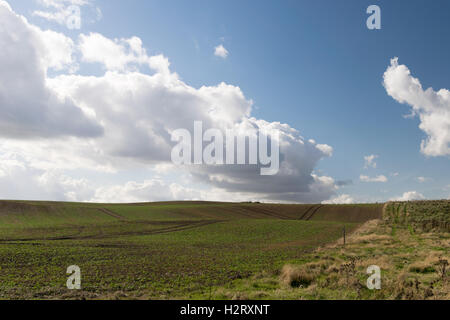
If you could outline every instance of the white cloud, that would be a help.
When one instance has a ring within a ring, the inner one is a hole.
[[[355,203],[355,201],[350,195],[346,194],[343,194],[329,200],[323,201],[322,204],[351,204]]]
[[[417,177],[418,182],[423,183],[424,183],[430,180],[430,178],[424,177],[420,176],[422,177]]]
[[[333,148],[331,146],[324,144],[316,144],[316,147],[320,150],[326,155],[329,157],[331,157],[333,154]],[[315,144],[314,141],[313,144]]]
[[[55,22],[62,25],[66,23],[69,16],[70,16],[70,12],[66,9],[63,9],[53,12],[38,10],[34,11],[32,15],[37,16],[53,22]]]
[[[94,194],[94,190],[92,187],[91,182],[84,178],[76,179],[59,172],[50,170],[43,173],[37,178],[38,188],[44,190],[48,194],[47,199],[54,199],[72,201],[78,202],[90,200]]]
[[[408,191],[410,192],[405,192],[402,196],[395,198],[389,199],[392,201],[407,201],[420,200],[424,200],[425,198],[422,194],[416,191]]]
[[[47,20],[53,22],[63,25],[67,24],[71,16],[75,13],[72,9],[74,5],[80,9],[80,15],[81,21],[85,21],[84,14],[81,14],[81,9],[84,7],[90,7],[92,11],[90,15],[96,17],[92,20],[101,20],[102,14],[100,8],[93,5],[94,0],[36,0],[40,5],[46,8],[45,10],[36,10],[32,12],[33,16],[37,16]]]
[[[215,48],[215,53],[214,51],[215,56],[225,59],[228,57],[229,53],[227,49],[221,44],[216,47]]]
[[[94,190],[89,182],[85,179],[76,179],[65,174],[61,170],[53,169],[43,170],[34,166],[32,161],[25,158],[20,154],[7,152],[9,153],[0,153],[0,194],[2,199],[16,199],[70,201],[89,201],[94,195]]]
[[[431,156],[450,156],[450,91],[446,89],[435,91],[431,88],[424,90],[419,80],[411,76],[411,71],[404,65],[398,65],[398,58],[393,58],[384,75],[384,85],[388,94],[398,102],[409,104],[412,108],[412,115],[416,115],[420,117],[420,122],[419,128],[427,134],[427,139],[422,141],[421,146],[421,152],[426,155]]]
[[[25,198],[79,199],[84,201],[94,199],[116,202],[131,201],[186,199],[246,199],[301,202],[321,202],[335,195],[337,188],[333,178],[314,174],[314,170],[320,160],[331,155],[333,150],[330,146],[303,138],[297,130],[286,124],[265,121],[251,117],[253,102],[245,96],[239,87],[223,83],[195,88],[184,82],[170,68],[169,60],[164,55],[148,56],[139,38],[110,39],[98,34],[81,35],[75,44],[60,33],[47,33],[49,44],[42,39],[47,35],[10,10],[4,1],[0,0],[0,45],[11,50],[0,50],[0,65],[5,66],[0,75],[0,141],[2,152],[18,156],[24,169],[17,168],[10,172],[8,167],[0,167],[0,176],[10,179],[0,181],[3,193],[10,197]],[[147,175],[150,168],[162,170],[169,165],[172,146],[171,131],[184,127],[192,132],[194,121],[202,121],[205,128],[230,129],[241,135],[254,127],[280,131],[280,145],[281,161],[279,175],[262,178],[258,166],[196,166],[181,168],[192,177],[190,184],[196,183],[196,188],[187,187],[180,182],[173,184]],[[105,75],[89,76],[71,73],[80,61],[74,60],[73,48],[79,48],[82,62],[99,63],[105,67]],[[141,180],[121,183],[128,172],[142,170]],[[47,75],[47,68],[59,69],[61,74],[52,78]],[[140,70],[142,66],[150,68],[153,73],[148,75]],[[15,188],[7,188],[11,181],[15,181]],[[93,182],[103,180],[101,188]]]
[[[98,33],[91,33],[88,35],[81,34],[79,38],[79,47],[83,61],[87,62],[103,64],[106,69],[112,71],[136,71],[139,65],[147,65],[161,72],[168,72],[169,65],[168,60],[161,56],[149,57],[142,45],[141,39],[137,37],[133,37],[128,39],[117,39],[111,40]]]
[[[75,48],[74,46],[74,42],[69,38],[60,33],[55,32],[51,30],[42,31],[42,30],[36,27],[33,27],[35,31],[39,36],[39,39],[42,41],[44,53],[41,55],[43,60],[42,62],[44,67],[47,69],[51,68],[57,71],[66,70],[70,72],[75,72],[78,67],[73,57]]]
[[[164,181],[156,179],[148,180],[141,183],[133,181],[128,182],[123,185],[117,185],[106,187],[102,187],[96,190],[95,196],[92,200],[93,202],[108,203],[113,203],[118,201],[131,203],[153,201],[190,200],[201,200],[201,193],[197,191],[191,190],[175,183],[168,185]]]
[[[370,177],[365,175],[361,175],[360,178],[361,181],[364,182],[379,182],[384,183],[388,181],[387,177],[383,175],[381,175],[374,177]]]
[[[240,202],[247,201],[264,201],[256,194],[246,194],[225,192],[219,188],[199,189],[189,188],[177,183],[168,183],[160,179],[152,179],[141,182],[133,181],[129,181],[124,184],[120,184],[106,187],[101,187],[96,190],[95,195],[90,201],[100,203],[105,203],[124,202],[129,203],[155,201],[178,201],[189,200],[212,201]]]
[[[365,167],[366,169],[370,167],[375,168],[377,167],[377,163],[374,161],[380,156],[376,155],[369,155],[364,157],[365,163]]]
[[[62,135],[93,137],[102,134],[102,127],[83,112],[69,97],[61,98],[48,86],[46,75],[48,67],[60,69],[71,62],[71,41],[56,32],[43,32],[36,27],[31,25],[22,17],[14,13],[4,1],[0,0],[0,47],[5,49],[0,51],[0,64],[2,68],[0,75],[0,136],[15,138],[28,138],[51,137]]]
[[[74,5],[83,6],[88,4],[91,3],[91,0],[37,0],[40,4],[46,7],[58,8],[56,9],[62,8],[66,5]]]

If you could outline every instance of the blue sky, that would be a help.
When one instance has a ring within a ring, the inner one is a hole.
[[[450,198],[450,186],[449,154],[431,156],[421,152],[420,143],[428,135],[419,128],[420,120],[417,116],[405,118],[411,111],[409,104],[401,104],[388,94],[383,84],[383,75],[390,64],[390,59],[398,57],[399,64],[407,66],[414,77],[419,79],[424,89],[431,87],[436,91],[442,88],[449,88],[450,60],[450,2],[446,1],[297,1],[215,1],[207,0],[179,1],[97,0],[82,8],[83,24],[81,30],[68,30],[65,26],[32,14],[36,10],[46,9],[38,1],[16,0],[10,3],[13,10],[44,30],[51,29],[60,32],[76,41],[80,34],[95,32],[111,39],[139,37],[149,56],[162,54],[170,60],[170,69],[178,74],[181,80],[198,90],[203,86],[215,86],[222,82],[239,87],[247,98],[254,101],[251,116],[271,122],[279,121],[299,130],[302,136],[333,147],[333,156],[320,159],[313,173],[331,177],[336,181],[352,180],[352,184],[339,188],[335,196],[345,194],[357,201],[384,201],[413,191],[427,198]],[[89,170],[88,176],[99,181],[125,182],[142,176],[142,170],[136,170],[132,166],[122,171],[121,178],[97,176],[94,170]],[[368,30],[366,26],[366,9],[371,3],[381,7],[382,30]],[[80,63],[79,75],[101,75],[105,72],[100,65]],[[372,177],[384,175],[388,182],[362,182],[360,175]],[[214,48],[221,44],[230,52],[225,59],[214,55]],[[377,155],[375,168],[365,168],[364,156]],[[72,173],[77,179],[86,174],[83,168]],[[165,179],[176,183],[178,174],[168,174]],[[101,10],[102,17],[96,17],[95,6]],[[143,67],[141,72],[150,72]]]

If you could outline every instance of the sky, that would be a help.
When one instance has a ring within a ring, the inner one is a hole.
[[[450,1],[406,1],[397,0],[293,1],[140,0],[0,0],[0,41],[2,49],[0,56],[0,199],[115,202],[131,202],[173,200],[199,200],[325,203],[382,202],[387,200],[450,199],[450,40]],[[171,161],[171,131],[181,128],[192,129],[194,121],[202,121],[205,127],[244,132],[253,127],[280,131],[280,170],[275,176],[260,176],[258,166],[176,165]],[[370,5],[378,5],[381,11],[381,29],[368,30],[366,22],[370,15],[366,11]],[[80,25],[74,17],[79,9]]]

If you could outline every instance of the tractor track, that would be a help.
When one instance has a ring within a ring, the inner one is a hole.
[[[127,219],[124,217],[108,209],[104,208],[100,208],[97,210],[107,215],[120,220],[122,221],[126,221]]]
[[[299,219],[300,220],[309,221],[320,209],[324,207],[324,205],[313,205],[307,209],[302,215]]]
[[[16,239],[0,239],[0,244],[6,244],[16,242],[50,241],[78,240],[103,239],[113,238],[117,237],[126,236],[143,236],[150,235],[163,234],[187,230],[201,227],[213,224],[222,222],[226,222],[228,220],[202,220],[200,221],[187,221],[187,222],[172,226],[158,229],[154,230],[140,231],[131,231],[121,232],[106,234],[101,230],[96,234],[82,236],[81,234],[82,230],[73,235],[57,237],[47,237],[49,238],[41,237],[30,238]]]
[[[284,220],[290,220],[292,219],[282,214],[273,212],[273,211],[263,208],[255,208],[249,207],[245,209],[251,212],[264,214],[265,215],[270,217],[273,218]]]
[[[317,206],[315,205],[313,205],[309,207],[302,215],[299,219],[300,220],[304,220],[305,216],[312,210]]]
[[[304,220],[308,221],[322,208],[325,206],[323,205],[319,205],[318,207],[313,210],[309,216],[310,217],[308,217]]]

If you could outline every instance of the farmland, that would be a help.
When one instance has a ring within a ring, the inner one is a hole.
[[[331,242],[340,237],[344,226],[350,231],[363,222],[381,214],[381,205],[373,205],[366,216],[360,213],[364,206],[330,206],[327,213],[327,206],[315,205],[278,205],[250,203],[227,203],[183,202],[115,205],[96,204],[2,201],[0,205],[0,297],[36,299],[47,298],[107,298],[126,297],[163,299],[207,295],[213,288],[237,279],[247,278],[263,269],[276,274],[286,261],[299,258],[321,245]],[[77,264],[82,270],[82,291],[69,291],[66,287],[66,267]],[[350,215],[347,222],[344,216],[346,212]],[[329,216],[322,220],[321,215]]]
[[[353,278],[347,283],[341,283],[345,276],[334,271],[357,255],[363,258],[354,270],[359,270],[360,284],[366,276],[360,272],[378,254],[384,254],[381,264],[397,276],[398,259],[409,259],[405,270],[422,270],[416,265],[422,257],[430,263],[432,272],[424,274],[427,278],[424,283],[434,281],[439,269],[435,264],[439,256],[448,256],[448,233],[440,229],[448,219],[447,203],[437,203],[440,209],[428,203],[408,203],[405,211],[402,203],[351,205],[291,205],[248,203],[174,202],[129,204],[100,204],[10,201],[0,201],[0,299],[7,299],[213,299],[272,299],[369,298],[397,298],[393,295],[377,296],[372,291],[356,289]],[[66,268],[72,265],[80,266],[82,276],[82,290],[67,290],[66,285]],[[425,220],[423,210],[432,210],[434,223],[426,224],[427,234],[423,233],[416,222]],[[436,282],[436,294],[440,297],[448,293],[441,282]],[[308,273],[307,282],[297,281],[292,275]],[[342,247],[342,234],[344,227],[349,235],[346,247]],[[400,217],[400,213],[405,213],[409,220]],[[413,244],[418,250],[411,250]]]
[[[346,240],[345,247],[342,239],[326,245],[289,262],[276,274],[261,272],[246,279],[239,279],[216,289],[214,299],[227,299],[233,297],[244,299],[394,299],[414,300],[431,299],[450,300],[450,278],[449,274],[450,248],[450,236],[448,228],[450,220],[450,200],[438,201],[389,202],[385,206],[383,219],[368,221],[354,231]],[[381,270],[381,290],[368,290],[367,285],[367,267],[377,265]]]

